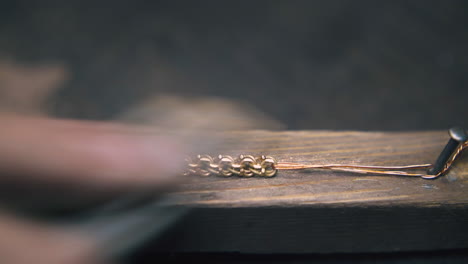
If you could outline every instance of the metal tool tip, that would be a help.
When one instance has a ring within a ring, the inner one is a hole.
[[[464,128],[458,127],[454,127],[449,130],[449,134],[451,138],[459,142],[464,142],[468,140],[468,135],[466,132]]]

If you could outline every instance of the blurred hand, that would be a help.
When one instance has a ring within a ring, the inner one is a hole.
[[[58,120],[41,117],[28,117],[11,114],[0,114],[0,185],[21,184],[31,186],[53,186],[52,191],[60,189],[60,194],[65,190],[85,190],[95,192],[115,192],[150,186],[163,187],[176,182],[174,177],[179,171],[183,152],[180,145],[168,138],[160,136],[149,128],[143,127],[101,122]],[[61,231],[55,228],[41,225],[3,213],[0,216],[0,263],[101,263],[93,249],[92,242],[83,237]]]

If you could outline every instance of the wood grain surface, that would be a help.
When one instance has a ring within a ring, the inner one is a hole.
[[[147,250],[153,251],[188,252],[292,253],[381,252],[468,248],[468,160],[462,156],[450,173],[435,180],[408,177],[367,175],[319,170],[312,171],[280,172],[273,178],[252,178],[188,177],[180,189],[170,194],[173,204],[194,207],[193,212],[162,239],[152,244]],[[285,132],[248,131],[226,133],[221,152],[228,155],[248,154],[266,154],[274,156],[280,160],[318,164],[327,163],[339,163],[373,165],[404,165],[434,162],[450,136],[445,131],[392,133],[368,132],[297,131]]]
[[[266,206],[322,206],[331,206],[345,204],[349,206],[366,206],[378,204],[416,204],[424,206],[432,206],[442,204],[468,204],[468,163],[461,159],[447,176],[434,180],[397,176],[366,175],[346,172],[334,172],[323,170],[293,171],[280,171],[275,178],[195,177],[189,178],[179,191],[172,193],[175,203],[195,205],[233,207]],[[330,163],[372,165],[401,165],[433,163],[449,138],[446,132],[379,133],[371,132],[341,132],[319,131],[277,132],[253,131],[227,134],[220,153],[235,156],[241,154],[263,154],[273,156],[279,160],[312,164],[325,164]]]

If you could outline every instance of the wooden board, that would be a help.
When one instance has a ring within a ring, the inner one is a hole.
[[[468,248],[468,160],[462,157],[448,175],[434,180],[407,177],[366,175],[343,172],[317,171],[281,172],[274,178],[249,178],[191,177],[176,191],[170,194],[173,204],[194,207],[193,212],[162,239],[154,243],[148,250],[181,252],[294,253],[373,252],[411,250]],[[265,154],[274,156],[280,160],[318,164],[327,163],[339,163],[373,165],[402,165],[434,162],[448,139],[448,133],[439,131],[429,132],[387,133],[365,132],[300,131],[282,132],[248,131],[228,133],[222,145],[222,153],[231,155],[246,154]]]

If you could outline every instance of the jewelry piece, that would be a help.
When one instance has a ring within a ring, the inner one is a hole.
[[[251,155],[241,155],[235,159],[230,156],[220,155],[216,158],[206,155],[197,155],[196,159],[187,158],[188,167],[185,174],[189,175],[210,176],[214,175],[228,177],[232,176],[249,177],[257,176],[262,177],[272,177],[276,175],[279,170],[295,170],[318,169],[326,169],[331,170],[365,174],[395,175],[400,176],[420,177],[426,179],[434,179],[447,173],[455,161],[460,155],[464,149],[468,147],[468,136],[463,128],[456,127],[449,130],[450,139],[434,164],[420,164],[401,166],[374,166],[356,165],[334,164],[313,165],[289,162],[279,162],[274,158],[270,156],[265,156],[255,157]],[[415,170],[426,170],[425,173],[410,172]]]

